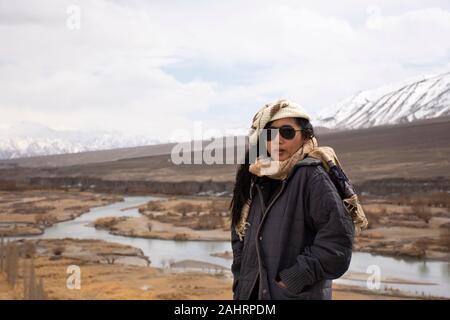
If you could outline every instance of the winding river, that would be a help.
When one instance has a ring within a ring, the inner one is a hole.
[[[60,238],[97,239],[129,245],[142,249],[145,255],[150,258],[152,266],[161,267],[169,260],[178,261],[189,259],[209,262],[230,268],[232,260],[211,256],[211,254],[232,249],[229,241],[180,241],[136,238],[113,235],[107,231],[95,229],[91,223],[97,219],[103,217],[121,216],[136,217],[140,216],[137,209],[120,210],[133,207],[161,198],[149,196],[140,196],[138,197],[125,197],[123,202],[119,202],[100,207],[93,208],[88,212],[73,220],[56,224],[46,229],[44,234],[26,238],[42,238],[47,239]],[[349,272],[365,273],[371,268],[380,271],[382,277],[399,278],[412,281],[434,284],[415,284],[381,283],[381,290],[386,287],[398,289],[410,293],[440,296],[450,298],[450,263],[439,261],[424,261],[416,259],[400,259],[360,252],[354,252]],[[366,281],[339,279],[337,283],[366,286]]]

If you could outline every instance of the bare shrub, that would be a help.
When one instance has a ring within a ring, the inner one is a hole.
[[[143,210],[154,211],[161,211],[163,210],[163,206],[161,205],[160,201],[149,201],[146,206],[142,208]]]
[[[440,232],[439,240],[438,244],[442,246],[447,249],[448,252],[450,249],[450,229],[447,228]]]
[[[392,202],[400,205],[423,206],[439,207],[443,207],[450,208],[450,195],[446,192],[431,192],[433,193],[417,194],[412,195],[408,194],[403,194],[396,197]]]
[[[228,204],[227,201],[223,200],[213,199],[215,200],[212,200],[208,207],[213,212],[221,213],[223,212],[227,212],[228,208]]]
[[[64,251],[64,246],[60,246],[56,247],[52,249],[53,255],[57,256],[61,256]]]
[[[25,242],[20,248],[20,256],[26,258],[31,258],[35,255],[36,251],[36,247],[34,243],[30,242]]]
[[[368,221],[368,229],[374,228],[380,224],[380,219],[382,216],[382,215],[376,212],[371,210],[365,209],[364,213]]]
[[[222,228],[223,224],[223,219],[219,216],[211,214],[203,216],[200,220],[199,218],[195,225],[193,225],[193,229],[200,230],[206,230]]]
[[[45,214],[55,209],[57,209],[53,206],[34,206],[30,203],[24,203],[18,202],[20,203],[15,203],[11,206],[12,210],[12,213],[19,214]]]
[[[62,210],[66,211],[70,211],[73,212],[71,211],[80,212],[87,211],[89,210],[85,208],[87,207],[81,206],[69,206],[71,207],[67,207]]]
[[[107,264],[111,264],[111,265],[115,264],[116,258],[117,257],[110,255],[112,256],[105,255],[104,258]]]
[[[125,220],[126,217],[103,217],[105,218],[100,218],[95,220],[94,225],[95,228],[102,229],[111,229],[118,223],[124,220]]]
[[[18,272],[18,267],[19,251],[18,246],[14,243],[8,243],[6,247],[6,256],[5,260],[6,264],[6,269],[5,269],[7,276],[7,280],[13,287],[17,284],[16,283]]]
[[[195,205],[188,202],[180,202],[179,204],[175,205],[173,209],[178,212],[182,214],[183,218],[188,212],[197,212],[201,210],[203,206],[199,205]]]
[[[414,214],[423,220],[427,223],[428,223],[432,216],[430,208],[422,205],[423,206],[418,206],[414,208]]]
[[[40,215],[36,215],[34,218],[34,223],[39,226],[50,226],[54,224],[57,220],[55,216],[51,214],[44,214]]]
[[[188,238],[187,234],[183,233],[177,233],[179,234],[174,234],[176,235],[172,238],[176,241],[183,241],[188,240]]]

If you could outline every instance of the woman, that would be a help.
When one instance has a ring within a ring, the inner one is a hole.
[[[233,283],[233,299],[331,299],[331,280],[338,278],[345,273],[350,264],[355,227],[353,221],[342,200],[344,196],[353,196],[344,192],[352,189],[332,148],[318,147],[309,116],[297,105],[287,100],[281,100],[264,106],[254,117],[251,133],[249,137],[250,147],[246,154],[246,161],[237,171],[233,197],[230,207],[232,213]],[[332,170],[339,173],[344,191],[338,192],[337,184],[330,177]],[[255,149],[257,157],[253,164],[250,158]]]

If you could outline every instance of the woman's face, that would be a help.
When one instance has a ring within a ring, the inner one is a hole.
[[[303,137],[300,131],[295,131],[295,135],[293,139],[284,139],[278,131],[276,135],[271,141],[267,141],[266,144],[267,150],[273,159],[277,153],[279,157],[277,160],[282,161],[287,159],[291,156],[302,146],[303,142]],[[300,130],[301,128],[297,123],[294,118],[283,118],[274,121],[268,126],[271,128],[280,128],[283,126],[290,126],[296,130]]]

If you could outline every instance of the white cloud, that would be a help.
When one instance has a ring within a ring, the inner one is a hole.
[[[359,90],[367,89],[423,73],[440,73],[450,70],[450,43],[444,40],[450,36],[450,5],[445,1],[365,1],[349,0],[342,2],[318,1],[230,1],[212,2],[78,1],[47,1],[33,2],[0,0],[0,113],[0,126],[20,121],[35,121],[59,129],[80,129],[93,127],[148,134],[160,138],[167,136],[168,126],[191,129],[193,120],[205,121],[204,127],[223,129],[247,126],[254,112],[268,100],[286,97],[297,101],[312,113]],[[81,29],[72,31],[67,28],[67,8],[71,5],[80,5]]]

